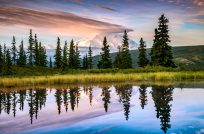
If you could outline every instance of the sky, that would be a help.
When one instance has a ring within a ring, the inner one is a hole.
[[[15,36],[18,44],[22,40],[24,40],[25,46],[28,42],[29,28],[38,35],[38,39],[48,48],[55,48],[58,35],[61,38],[62,42],[66,40],[69,41],[72,39],[76,40],[87,39],[91,39],[100,34],[104,35],[109,33],[120,34],[127,30],[128,32],[129,38],[138,42],[141,37],[143,37],[148,47],[152,46],[154,33],[154,29],[158,27],[158,18],[164,13],[169,20],[169,26],[171,41],[170,45],[175,46],[198,45],[204,45],[204,0],[0,0],[0,44],[6,43],[8,46],[11,44],[12,36]]]

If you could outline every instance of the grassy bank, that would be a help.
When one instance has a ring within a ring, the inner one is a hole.
[[[12,68],[12,72],[11,76],[16,77],[35,76],[48,76],[55,75],[74,74],[97,74],[116,73],[122,73],[126,74],[137,73],[156,72],[174,72],[193,71],[203,71],[204,69],[199,67],[188,69],[190,68],[179,68],[181,67],[175,68],[169,68],[158,66],[148,66],[144,68],[140,68],[124,69],[119,69],[115,68],[111,69],[89,69],[85,70],[81,69],[66,69],[64,70],[52,68],[38,67],[28,67],[30,66],[24,67],[19,67],[13,66]],[[3,76],[3,74],[0,74],[0,76]]]
[[[27,86],[39,85],[48,84],[85,84],[89,83],[91,84],[102,83],[123,82],[134,82],[149,81],[154,82],[173,81],[194,80],[200,80],[204,79],[204,71],[199,71],[195,72],[191,71],[186,71],[180,72],[177,71],[173,72],[142,72],[138,73],[136,72],[126,73],[122,72],[108,73],[87,73],[81,74],[77,73],[73,74],[67,74],[65,75],[61,74],[57,75],[57,74],[53,75],[43,76],[27,76],[19,77],[15,76],[9,77],[1,77],[0,80],[0,86],[2,87],[6,87]]]

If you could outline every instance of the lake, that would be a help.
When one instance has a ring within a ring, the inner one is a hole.
[[[158,134],[162,133],[181,134],[200,134],[204,133],[204,88],[203,84],[183,84],[159,86],[157,85],[115,84],[117,85],[89,86],[76,86],[53,88],[24,88],[5,90],[0,90],[0,134],[25,134],[48,133],[83,134],[122,134],[126,133],[131,134]]]

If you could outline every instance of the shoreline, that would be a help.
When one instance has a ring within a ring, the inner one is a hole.
[[[94,73],[86,74],[71,74],[55,75],[35,76],[26,76],[16,77],[18,76],[2,77],[0,79],[0,87],[17,87],[24,86],[45,85],[58,85],[63,84],[72,85],[77,84],[75,85],[86,84],[93,84],[108,83],[112,83],[117,82],[115,83],[141,82],[139,83],[148,82],[161,82],[159,83],[166,82],[175,82],[188,80],[191,81],[204,80],[204,71],[183,71],[181,72],[153,72],[131,73],[125,74],[127,73],[106,73],[92,74]]]

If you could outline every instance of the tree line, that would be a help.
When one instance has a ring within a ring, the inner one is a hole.
[[[41,42],[39,42],[36,34],[33,36],[32,30],[30,30],[29,41],[28,39],[29,44],[27,50],[24,49],[24,44],[23,39],[17,50],[15,36],[13,36],[12,42],[12,46],[9,50],[4,43],[4,47],[0,45],[0,74],[8,74],[6,75],[12,74],[12,66],[21,66],[19,67],[30,66],[32,67],[37,66],[62,69],[63,70],[68,69],[93,69],[93,62],[92,49],[90,45],[86,55],[81,59],[79,49],[77,43],[76,45],[72,39],[69,46],[66,40],[63,47],[59,37],[57,39],[57,43],[54,56],[54,62],[50,56],[49,61],[48,62],[47,58],[45,46],[43,46]],[[153,43],[150,54],[151,60],[147,58],[145,41],[141,37],[138,51],[139,49],[138,64],[139,67],[144,67],[148,65],[157,66],[172,67],[176,67],[173,61],[173,57],[172,50],[171,46],[169,45],[170,41],[168,32],[169,32],[168,26],[169,20],[162,14],[159,18],[159,22],[158,28],[155,29],[155,33]],[[118,52],[113,62],[110,53],[110,47],[106,37],[104,37],[103,41],[100,55],[100,59],[97,65],[99,69],[116,68],[125,69],[132,68],[132,62],[131,54],[129,48],[129,41],[127,32],[125,29],[123,37],[122,45],[118,47]]]

